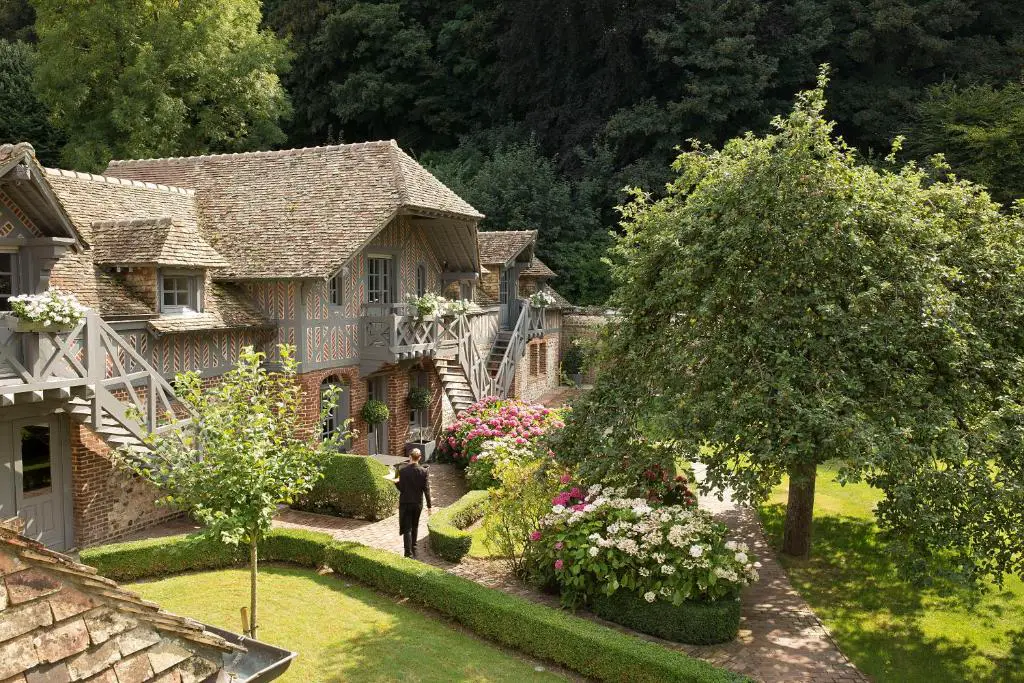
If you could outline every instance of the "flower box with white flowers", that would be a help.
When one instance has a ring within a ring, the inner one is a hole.
[[[7,317],[12,320],[14,331],[26,333],[35,332],[60,332],[73,329],[85,316],[88,310],[73,294],[61,292],[55,288],[39,294],[13,296],[9,299],[11,310]]]

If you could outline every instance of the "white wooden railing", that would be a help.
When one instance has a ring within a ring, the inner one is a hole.
[[[364,356],[386,361],[394,361],[433,355],[441,335],[441,322],[436,316],[422,317],[414,315],[410,306],[403,304],[363,304],[361,320],[361,345]]]
[[[150,431],[160,433],[170,429],[177,429],[190,421],[191,417],[186,407],[176,399],[173,388],[136,350],[94,311],[90,311],[70,330],[40,330],[29,327],[12,316],[0,317],[0,366],[4,371],[0,380],[0,406],[51,399],[89,398],[91,411],[90,421],[96,429],[110,424],[108,416],[142,442]]]
[[[527,343],[532,339],[543,335],[545,316],[545,309],[532,306],[525,300],[519,300],[518,305],[519,314],[498,368],[493,379],[493,392],[499,396],[507,396],[515,379],[516,366],[518,362],[524,355]]]
[[[450,333],[456,339],[458,350],[458,360],[477,400],[481,399],[494,393],[494,384],[487,367],[486,357],[480,351],[476,343],[472,330],[472,324],[469,316],[463,315],[453,318],[450,324]]]

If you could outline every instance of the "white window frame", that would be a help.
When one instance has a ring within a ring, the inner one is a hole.
[[[194,272],[172,271],[160,271],[158,292],[160,313],[164,315],[178,315],[190,313],[198,313],[202,311],[203,286],[202,282],[203,278],[200,274]],[[187,304],[175,304],[169,305],[165,303],[165,294],[171,291],[179,293],[186,292]],[[167,280],[185,280],[186,289],[167,290],[166,285]]]

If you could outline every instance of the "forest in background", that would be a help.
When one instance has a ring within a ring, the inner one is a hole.
[[[611,287],[602,259],[628,185],[658,194],[669,179],[676,149],[694,139],[717,145],[746,131],[764,131],[773,116],[789,109],[794,93],[813,84],[820,63],[831,64],[828,113],[845,139],[869,159],[885,157],[897,136],[907,136],[901,155],[918,160],[942,151],[954,171],[986,185],[1004,203],[1024,196],[1024,3],[1011,0],[395,0],[224,0],[160,1],[0,0],[0,142],[31,140],[44,163],[97,171],[112,157],[190,154],[392,138],[486,215],[484,229],[539,229],[541,257],[562,275],[555,287],[577,303],[600,303]]]

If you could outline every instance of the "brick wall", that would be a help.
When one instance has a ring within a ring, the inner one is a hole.
[[[552,333],[528,343],[523,358],[518,361],[513,395],[526,402],[534,401],[547,391],[558,386],[559,382],[560,339],[558,333]],[[544,363],[540,363],[541,357],[534,354],[543,354]]]
[[[177,510],[155,505],[159,492],[152,484],[111,462],[109,446],[85,425],[72,423],[70,431],[72,486],[72,504],[74,516],[74,533],[76,546],[85,547],[116,539],[180,515]]]
[[[299,374],[297,378],[303,391],[302,420],[305,429],[310,438],[320,439],[320,427],[319,422],[321,403],[320,394],[321,386],[326,379],[333,377],[346,384],[349,392],[351,425],[350,429],[357,430],[358,434],[353,438],[351,448],[353,453],[366,453],[368,445],[366,425],[359,415],[367,398],[366,383],[360,379],[357,367],[350,367],[328,369]]]
[[[499,301],[500,291],[500,267],[497,265],[488,265],[488,272],[482,273],[477,286],[488,296],[495,301]]]

